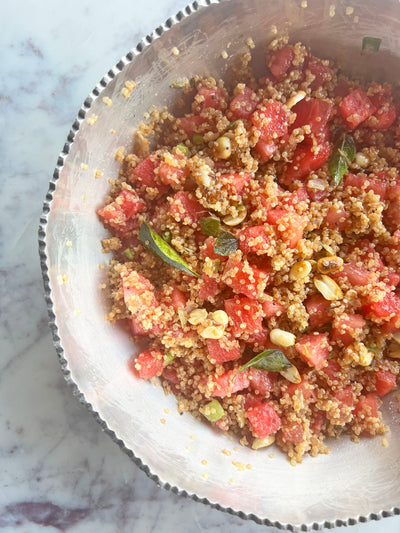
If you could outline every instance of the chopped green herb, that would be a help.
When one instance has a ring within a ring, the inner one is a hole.
[[[171,83],[170,87],[173,88],[181,89],[185,88],[188,84],[188,82],[187,78],[178,78]]]
[[[178,144],[175,148],[175,151],[180,151],[186,157],[188,156],[189,152],[189,151],[188,147],[182,144]]]
[[[164,356],[163,365],[165,366],[169,365],[175,358],[177,356],[173,354],[169,351],[168,350]]]
[[[146,222],[143,222],[140,228],[139,235],[140,240],[145,247],[152,251],[168,264],[188,274],[199,278],[199,275],[191,270],[189,266],[169,244],[153,230],[150,227]]]
[[[169,244],[171,243],[172,239],[172,234],[170,230],[165,230],[162,235],[162,238]]]
[[[378,52],[382,41],[382,39],[373,37],[364,37],[362,43],[362,50],[363,50],[370,52]]]
[[[192,140],[193,144],[198,145],[203,143],[204,141],[203,137],[202,136],[198,134],[194,134]]]
[[[379,354],[381,351],[382,350],[378,347],[377,346],[369,347],[371,346],[367,346],[367,349],[371,352],[375,354]]]
[[[227,256],[233,253],[238,249],[239,243],[238,239],[230,232],[225,232],[218,235],[215,242],[214,247],[214,252],[220,255]]]
[[[273,372],[278,372],[290,368],[292,365],[283,353],[282,351],[274,349],[270,349],[262,352],[253,358],[241,367],[239,369],[231,380],[231,382],[235,378],[237,374],[251,367],[253,368],[260,369]]]
[[[134,257],[133,253],[129,247],[122,252],[129,261],[133,261]]]
[[[191,88],[195,88],[195,79],[194,77],[190,78],[189,83],[189,84]]]
[[[229,124],[229,128],[234,128],[240,121],[241,123],[241,119],[238,119],[233,121]]]
[[[210,421],[213,422],[219,421],[217,420],[221,419],[224,415],[225,417],[225,411],[217,399],[213,400],[203,407],[198,410]]]
[[[333,179],[334,185],[337,186],[348,169],[349,164],[354,160],[356,153],[356,148],[354,140],[350,135],[345,135],[337,144],[330,159],[328,166],[330,174]]]
[[[219,235],[220,231],[220,219],[216,217],[204,217],[206,218],[201,218],[200,221],[202,232],[206,235],[217,237]]]

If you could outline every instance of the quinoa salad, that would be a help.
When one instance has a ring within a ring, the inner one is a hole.
[[[107,319],[124,323],[136,345],[126,365],[139,379],[159,379],[165,392],[176,395],[178,412],[189,412],[204,423],[235,436],[241,444],[259,450],[275,443],[295,465],[306,454],[328,453],[334,439],[346,433],[356,442],[362,437],[383,436],[388,432],[380,411],[383,397],[396,387],[400,370],[400,129],[398,117],[400,98],[396,88],[386,83],[349,79],[333,62],[314,57],[308,47],[283,37],[275,39],[266,50],[265,76],[259,80],[252,71],[250,51],[240,58],[230,82],[198,77],[173,81],[181,113],[153,109],[148,121],[138,127],[132,152],[122,157],[121,171],[98,215],[112,236],[103,240],[103,250],[113,254],[109,267],[111,308]]]

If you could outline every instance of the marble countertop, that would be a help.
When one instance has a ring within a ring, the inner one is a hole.
[[[88,93],[108,69],[146,34],[185,5],[181,0],[112,0],[71,0],[67,3],[60,0],[15,0],[3,4],[0,42],[3,74],[0,81],[0,119],[2,134],[0,139],[1,245],[0,297],[1,301],[0,416],[0,529],[2,533],[20,532],[29,533],[66,531],[70,533],[146,532],[183,533],[188,531],[271,532],[277,531],[215,510],[160,489],[139,470],[102,431],[90,414],[72,395],[62,376],[50,335],[37,250],[37,230],[42,204],[57,157],[78,109]],[[350,527],[353,533],[394,533],[400,531],[400,517]]]

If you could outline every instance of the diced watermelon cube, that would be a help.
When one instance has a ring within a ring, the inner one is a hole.
[[[244,87],[243,93],[238,93],[232,100],[229,106],[229,110],[227,113],[227,115],[230,120],[245,119],[249,118],[252,113],[253,113],[257,106],[258,100],[256,93],[249,88],[248,87]]]
[[[307,224],[306,218],[298,214],[295,211],[287,209],[270,209],[267,214],[267,222],[277,227],[277,231],[282,241],[286,242],[287,246],[291,248],[295,248],[299,241],[303,236],[304,230]]]
[[[273,387],[274,379],[273,374],[262,369],[250,368],[248,373],[249,381],[249,388],[258,394],[263,395],[267,394],[268,392],[272,391]]]
[[[351,173],[347,173],[344,179],[344,187],[353,187],[359,190],[372,191],[379,196],[381,200],[384,200],[386,196],[387,184],[384,180],[376,179],[359,174],[357,175]]]
[[[246,370],[235,375],[238,369],[230,370],[219,376],[216,375],[212,377],[213,388],[211,396],[216,397],[225,397],[229,394],[232,394],[241,390],[246,389],[249,385],[248,373]]]
[[[211,130],[215,127],[214,120],[210,119],[197,115],[187,115],[184,117],[179,118],[179,124],[182,129],[190,139],[197,133],[204,133],[207,131]]]
[[[371,417],[378,418],[378,396],[374,393],[368,393],[368,394],[361,396],[356,404],[354,409],[355,415],[361,418],[367,418]]]
[[[137,372],[140,378],[145,379],[149,379],[156,376],[160,376],[163,371],[163,361],[164,353],[157,349],[148,349],[143,352],[137,357],[130,359],[128,364],[131,371]]]
[[[298,422],[292,421],[284,421],[282,426],[280,430],[280,436],[284,442],[289,443],[296,445],[302,443],[304,440],[304,429],[302,425]]]
[[[396,386],[396,375],[391,372],[387,370],[378,369],[375,373],[375,382],[376,392],[379,396],[383,396],[393,390]]]
[[[185,307],[187,302],[187,297],[185,293],[177,287],[174,284],[173,287],[172,292],[169,297],[171,302],[171,304],[175,311],[176,311]]]
[[[246,410],[246,417],[248,418],[254,434],[259,438],[264,438],[271,434],[276,432],[281,426],[281,419],[272,404],[273,403],[267,402],[263,404]]]
[[[358,286],[363,286],[368,285],[371,281],[371,272],[364,268],[358,266],[353,263],[345,263],[343,266],[341,271],[332,274],[332,278],[339,278],[346,277],[351,285]]]
[[[339,376],[340,378],[341,367],[337,361],[333,359],[327,361],[327,365],[322,369],[322,371],[327,377],[330,381],[338,380]]]
[[[325,412],[321,410],[317,410],[314,416],[314,418],[311,424],[311,429],[313,433],[317,435],[321,432],[326,420],[326,414]]]
[[[300,180],[308,176],[312,172],[322,167],[328,159],[330,154],[330,145],[327,143],[319,144],[316,146],[312,146],[305,141],[297,146],[296,150],[295,150],[292,162],[287,165],[284,176],[281,180],[283,184],[290,186],[294,180]]]
[[[309,324],[312,329],[317,329],[330,322],[332,318],[330,306],[330,302],[321,295],[317,294],[312,296],[306,300],[305,305],[307,311],[309,315]]]
[[[331,340],[334,342],[339,342],[345,346],[349,346],[357,337],[362,329],[366,324],[365,319],[361,315],[357,314],[348,314],[344,313],[335,317],[331,334]]]
[[[221,174],[219,179],[221,180],[227,181],[230,186],[232,190],[232,194],[236,194],[241,195],[248,184],[252,176],[248,173],[244,172],[238,173],[231,173]]]
[[[373,301],[363,306],[363,312],[368,315],[372,315],[372,320],[375,316],[375,318],[400,318],[400,297],[396,294],[392,292],[388,292],[382,300],[378,302]]]
[[[309,125],[311,130],[311,134],[319,141],[323,142],[325,140],[326,132],[326,127],[331,114],[333,105],[330,101],[314,98],[304,99],[297,103],[291,110],[293,112],[297,114],[295,121],[290,128],[292,132],[294,129]]]
[[[292,383],[288,383],[286,390],[287,394],[291,397],[299,391],[302,395],[305,402],[310,403],[315,403],[317,400],[317,398],[314,386],[306,379],[304,379],[298,384]]]
[[[218,340],[214,339],[207,339],[206,343],[208,351],[208,357],[210,361],[214,364],[221,364],[230,361],[235,360],[239,358],[241,354],[239,344],[240,343],[236,340],[224,337]]]
[[[122,234],[132,230],[135,225],[135,221],[131,218],[137,213],[145,209],[146,205],[144,201],[140,199],[136,192],[124,189],[115,199],[114,201],[97,211],[98,215],[102,217],[110,226],[116,229]]]
[[[276,52],[268,65],[274,77],[278,80],[280,80],[292,66],[292,61],[294,60],[295,56],[294,50],[292,46],[286,46]]]
[[[310,366],[319,369],[323,368],[325,365],[330,353],[330,346],[327,334],[314,332],[303,337],[296,343],[295,347],[301,358],[305,362]]]
[[[266,230],[265,226],[252,226],[244,229],[240,231],[239,236],[239,245],[242,252],[246,254],[249,253],[254,253],[260,255],[267,254],[271,249],[269,239],[266,234]]]
[[[333,73],[332,69],[328,66],[323,64],[322,61],[312,56],[308,62],[305,72],[309,71],[314,77],[313,81],[309,83],[309,87],[313,90],[317,89],[323,85],[325,81],[329,81],[332,77]]]
[[[343,207],[330,207],[326,215],[325,220],[325,225],[330,229],[336,229],[339,231],[343,231],[347,228],[348,224],[349,216]]]
[[[269,300],[262,303],[262,307],[264,316],[264,318],[268,319],[273,317],[275,316],[279,316],[283,313],[285,309],[282,305],[277,302],[272,300]]]
[[[214,278],[209,276],[203,272],[202,275],[202,279],[199,292],[199,299],[213,302],[216,296],[219,294],[220,290],[218,281]]]
[[[232,288],[233,291],[238,294],[242,294],[251,298],[255,298],[262,294],[266,286],[269,276],[265,271],[263,271],[256,267],[250,265],[247,260],[241,261],[235,257],[231,256],[225,265],[222,279],[226,285]]]
[[[355,128],[375,112],[375,107],[363,89],[359,88],[354,90],[344,98],[339,105],[340,112],[350,130]]]
[[[226,256],[222,256],[214,252],[215,238],[216,237],[208,237],[204,243],[203,247],[201,251],[201,255],[203,259],[208,258],[212,260],[217,260],[224,261],[226,260]]]
[[[257,301],[246,297],[237,297],[232,299],[227,299],[224,303],[226,312],[229,317],[231,325],[231,330],[234,336],[238,337],[246,334],[250,336],[258,332],[262,329],[262,311],[260,306]]]
[[[277,149],[277,145],[274,142],[266,140],[260,139],[256,144],[254,148],[254,149],[257,153],[262,164],[263,163],[269,161],[274,153],[275,153]]]
[[[194,114],[200,114],[204,108],[205,109],[210,108],[222,110],[226,109],[227,105],[226,101],[227,97],[227,91],[223,88],[209,88],[204,86],[199,88],[198,92],[194,100],[192,107]]]
[[[167,185],[177,184],[183,182],[187,178],[189,174],[189,170],[187,166],[181,167],[174,166],[166,163],[162,163],[159,168],[159,177],[162,182]]]
[[[260,133],[260,138],[264,140],[275,140],[285,135],[288,130],[288,114],[281,103],[274,100],[266,102],[262,107],[254,112],[251,118],[252,124]]]
[[[199,222],[201,217],[205,215],[205,210],[192,193],[187,191],[178,191],[174,196],[170,204],[169,211],[173,216],[175,220],[187,225],[196,226]]]
[[[158,189],[159,193],[163,194],[169,190],[169,186],[163,183],[161,183],[156,174],[156,169],[158,169],[160,165],[161,161],[156,152],[153,152],[134,168],[131,173],[131,180],[139,183],[147,187],[154,188]]]

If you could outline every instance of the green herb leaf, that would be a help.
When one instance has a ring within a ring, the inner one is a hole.
[[[202,144],[204,141],[202,135],[198,134],[194,134],[192,138],[192,140],[193,144],[198,145]]]
[[[363,38],[362,45],[362,50],[364,50],[370,52],[378,52],[382,41],[382,39],[373,37],[367,37],[367,36]]]
[[[234,376],[231,381],[241,372],[251,367],[254,368],[274,372],[278,372],[290,368],[292,365],[283,353],[282,351],[274,349],[270,349],[262,352],[253,358],[241,367],[239,369]]]
[[[214,246],[214,252],[219,255],[227,256],[233,253],[238,249],[239,243],[238,239],[230,232],[225,232],[220,234],[216,239]]]
[[[146,248],[152,251],[168,264],[186,273],[199,278],[199,275],[191,270],[189,266],[169,244],[153,230],[150,227],[146,222],[143,222],[140,228],[139,235],[139,239]]]
[[[129,261],[132,261],[134,258],[134,256],[130,248],[127,248],[122,252]]]
[[[216,217],[206,217],[200,219],[201,228],[203,233],[210,236],[216,237],[219,235],[220,231],[220,219]]]
[[[188,85],[188,81],[187,78],[178,78],[172,82],[170,86],[172,88],[182,89],[186,87]]]
[[[217,399],[213,400],[203,407],[202,406],[199,410],[209,421],[214,422],[218,421],[220,419],[224,416],[225,416],[225,411]]]
[[[347,170],[349,164],[354,160],[356,153],[356,148],[354,140],[350,135],[344,135],[344,136],[335,147],[333,154],[330,159],[328,166],[330,174],[333,179],[334,185],[337,186],[340,182]]]

